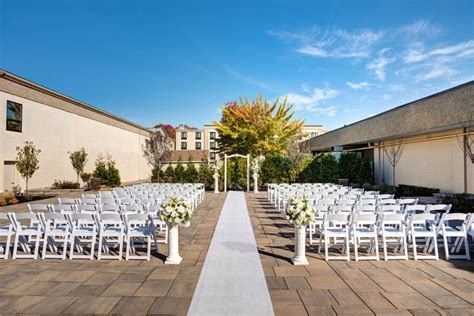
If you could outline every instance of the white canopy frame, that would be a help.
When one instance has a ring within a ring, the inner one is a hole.
[[[247,180],[247,192],[251,191],[250,190],[250,164],[250,156],[248,153],[247,155],[235,154],[229,155],[225,154],[224,157],[224,192],[227,192],[227,161],[228,157],[229,159],[237,157],[246,158],[247,162],[246,170]]]

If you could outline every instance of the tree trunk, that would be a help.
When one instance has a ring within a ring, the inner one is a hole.
[[[395,174],[395,164],[393,167],[393,187],[397,186],[396,185]]]
[[[79,171],[77,174],[77,181],[76,181],[79,185]]]
[[[29,196],[28,195],[28,188],[29,178],[25,178],[26,182],[25,191],[25,197]]]

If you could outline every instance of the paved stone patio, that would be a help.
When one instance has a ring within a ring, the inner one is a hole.
[[[403,315],[474,315],[474,261],[468,261],[382,261],[334,261],[326,262],[315,247],[307,248],[309,266],[293,266],[289,260],[293,254],[293,228],[280,216],[278,211],[267,201],[266,192],[257,194],[246,193],[248,207],[275,314],[280,315]]]
[[[34,261],[29,259],[7,260],[0,260],[0,314],[23,313],[48,314],[56,313],[77,314],[98,314],[115,313],[138,314],[172,314],[185,315],[188,310],[209,246],[226,194],[207,193],[204,201],[197,209],[192,219],[191,227],[180,229],[180,255],[184,258],[179,266],[166,266],[163,262],[167,254],[167,245],[160,245],[159,253],[152,253],[152,261],[119,261],[57,260],[51,259]],[[15,207],[15,211],[26,210],[26,205]],[[7,211],[5,207],[0,211]]]

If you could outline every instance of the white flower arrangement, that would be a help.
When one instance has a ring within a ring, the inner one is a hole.
[[[291,197],[288,202],[288,206],[286,212],[286,218],[290,223],[294,223],[297,225],[305,225],[310,222],[314,222],[316,218],[316,209],[310,205],[309,200],[305,198],[295,197]]]
[[[221,168],[221,164],[217,161],[212,164],[211,163],[210,169],[212,170],[214,174],[219,174],[220,168]]]
[[[258,156],[252,160],[251,165],[250,167],[254,174],[258,174],[261,168],[261,164],[265,158],[262,156]]]
[[[186,224],[190,221],[192,216],[192,212],[191,208],[189,204],[185,199],[174,196],[175,197],[169,197],[164,200],[161,206],[160,213],[160,219],[166,223],[179,225],[180,224]]]

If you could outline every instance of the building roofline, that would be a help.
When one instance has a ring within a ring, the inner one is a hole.
[[[366,118],[340,127],[330,131],[326,132],[324,135],[326,135],[331,133],[360,123],[366,121],[382,116],[388,113],[393,112],[402,108],[405,107],[409,106],[420,101],[422,101],[433,98],[464,87],[467,86],[474,84],[474,80],[472,80],[462,84],[452,87],[425,97],[397,106],[388,110]],[[319,135],[318,137],[323,136]]]
[[[63,94],[59,92],[41,85],[37,83],[2,69],[0,69],[0,77],[5,79],[22,85],[32,89],[46,94],[57,98],[62,100],[73,104],[85,109],[121,122],[133,127],[149,132],[149,129],[143,126],[111,113],[98,108],[79,100]]]

